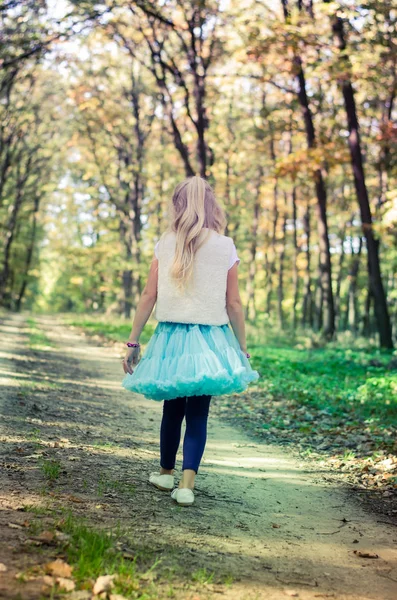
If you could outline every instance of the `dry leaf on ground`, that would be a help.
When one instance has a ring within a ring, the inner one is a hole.
[[[94,585],[92,590],[94,595],[97,595],[103,592],[110,591],[110,590],[114,585],[114,581],[115,575],[104,575],[106,576],[102,576],[98,577]]]
[[[56,583],[58,584],[60,588],[68,592],[74,591],[75,587],[75,582],[72,580],[67,578],[61,577],[57,577],[56,579]]]
[[[76,496],[72,495],[68,495],[67,498],[69,500],[76,503],[83,503],[86,502],[82,499]]]
[[[45,566],[46,571],[51,574],[55,576],[69,578],[72,574],[72,568],[69,564],[64,561],[60,559],[55,559],[57,560],[47,563]]]
[[[49,544],[54,541],[54,533],[50,531],[44,531],[38,535],[35,539],[43,543]]]
[[[4,572],[8,570],[7,566],[3,563],[0,563],[0,572]]]

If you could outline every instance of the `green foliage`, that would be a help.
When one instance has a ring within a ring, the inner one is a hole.
[[[42,311],[128,315],[135,306],[153,256],[153,246],[166,226],[166,207],[175,185],[185,176],[186,160],[194,172],[201,167],[197,162],[198,127],[202,122],[207,171],[228,216],[228,234],[235,239],[241,260],[239,268],[242,296],[251,320],[285,329],[302,322],[321,332],[321,296],[318,280],[319,237],[314,197],[315,171],[322,169],[328,194],[327,213],[338,329],[372,336],[377,327],[372,302],[366,315],[368,281],[366,247],[360,244],[362,230],[348,148],[346,112],[338,82],[348,74],[355,90],[367,184],[380,250],[382,269],[392,320],[396,313],[396,161],[392,150],[396,142],[392,111],[394,83],[396,22],[386,3],[374,2],[343,7],[347,46],[344,54],[352,66],[348,69],[336,46],[331,27],[336,3],[316,3],[313,15],[304,4],[289,4],[289,20],[263,2],[231,3],[199,3],[194,12],[188,0],[150,3],[154,12],[148,17],[148,3],[137,3],[130,12],[118,6],[75,1],[55,10],[49,5],[28,0],[6,4],[0,9],[5,40],[0,49],[0,229],[0,302],[11,309],[27,308]],[[302,60],[316,136],[316,146],[309,149],[294,80],[297,54]],[[308,298],[318,305],[305,313]],[[194,103],[200,95],[195,82],[203,93],[201,107]],[[65,37],[73,34],[73,44],[65,46]],[[161,47],[161,61],[152,49]],[[295,214],[291,204],[295,192]]]
[[[391,361],[391,354],[383,354],[376,350],[353,350],[344,348],[330,347],[307,350],[288,347],[283,347],[280,340],[279,346],[259,346],[257,341],[252,350],[253,364],[261,374],[260,387],[268,400],[286,400],[302,405],[307,405],[326,412],[336,417],[348,414],[350,419],[356,418],[381,425],[397,424],[397,372],[387,368]]]

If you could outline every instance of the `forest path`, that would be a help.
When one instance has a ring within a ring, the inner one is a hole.
[[[168,494],[152,488],[147,482],[148,472],[157,469],[159,429],[162,405],[122,390],[121,346],[109,347],[98,346],[75,330],[63,326],[56,317],[34,317],[52,344],[34,351],[28,349],[27,314],[3,317],[0,327],[0,404],[3,421],[1,459],[6,468],[2,470],[0,500],[0,560],[8,570],[0,574],[0,598],[41,598],[37,579],[23,584],[24,593],[15,583],[15,573],[49,558],[28,544],[23,507],[27,505],[58,507],[65,506],[99,526],[107,526],[118,523],[131,529],[136,543],[146,547],[172,572],[174,598],[281,599],[295,596],[305,600],[317,598],[393,600],[397,597],[397,528],[378,522],[381,517],[367,513],[344,488],[325,480],[327,474],[299,461],[283,449],[255,441],[240,431],[212,417],[209,423],[208,442],[198,479],[195,506],[183,509],[175,505]],[[49,491],[38,462],[38,454],[62,464],[62,472]],[[353,550],[379,554],[377,559],[359,557]],[[160,576],[159,596],[168,589]],[[215,572],[214,581],[205,583],[208,572]]]

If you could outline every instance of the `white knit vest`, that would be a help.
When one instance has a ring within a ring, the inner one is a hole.
[[[226,288],[230,257],[233,249],[233,242],[231,238],[219,234],[211,230],[203,245],[197,251],[194,258],[193,274],[186,289],[182,291],[178,289],[169,273],[173,262],[176,240],[176,234],[172,232],[167,232],[162,236],[157,250],[158,262],[158,293],[155,314],[157,321],[212,325],[226,325],[229,321],[226,309]],[[202,235],[207,236],[207,228],[203,228]]]

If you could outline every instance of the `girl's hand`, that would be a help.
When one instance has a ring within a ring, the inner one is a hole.
[[[132,374],[133,372],[131,365],[137,365],[139,361],[140,357],[140,347],[136,347],[132,348],[128,348],[126,354],[125,358],[123,360],[123,365],[124,373],[127,374],[127,373]]]

